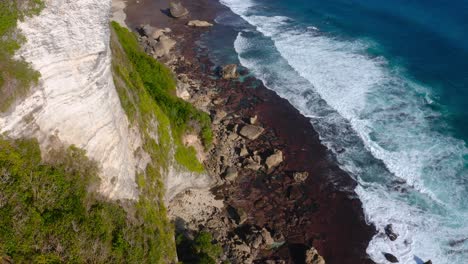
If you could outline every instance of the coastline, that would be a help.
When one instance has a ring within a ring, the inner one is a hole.
[[[190,12],[189,17],[178,20],[168,17],[162,12],[168,4],[145,0],[138,4],[133,0],[126,3],[127,24],[133,30],[141,24],[149,23],[153,26],[163,28],[168,27],[172,29],[171,37],[177,40],[176,48],[180,58],[170,62],[178,75],[187,75],[189,79],[199,81],[198,92],[189,92],[208,96],[212,101],[223,102],[218,104],[212,103],[203,106],[214,113],[225,112],[227,117],[217,127],[216,131],[232,131],[228,135],[238,134],[237,127],[245,126],[245,121],[254,116],[259,117],[257,122],[266,130],[258,139],[250,141],[245,140],[234,143],[236,148],[244,143],[249,152],[257,151],[262,158],[269,156],[273,150],[281,150],[285,157],[283,162],[271,171],[261,173],[240,167],[238,178],[231,183],[218,179],[218,186],[212,190],[216,197],[223,200],[226,206],[244,211],[247,216],[243,224],[268,229],[271,233],[275,241],[285,241],[283,245],[274,250],[259,250],[253,260],[257,263],[264,263],[268,260],[282,260],[289,263],[300,263],[307,250],[312,246],[324,257],[327,263],[373,263],[366,254],[367,245],[376,230],[366,224],[360,202],[353,191],[341,191],[354,189],[356,183],[346,173],[339,169],[332,155],[320,142],[318,135],[307,118],[303,116],[287,101],[268,89],[257,80],[251,77],[246,78],[243,82],[218,79],[213,79],[213,64],[208,58],[205,50],[200,52],[194,44],[207,29],[192,28],[185,26],[187,21],[193,19],[214,20],[218,11],[226,8],[214,0],[204,0],[196,3],[186,0],[181,2]],[[307,172],[309,176],[305,182],[294,181],[294,172]],[[243,158],[238,155],[237,150],[232,153],[232,164],[242,163]],[[207,163],[216,167],[218,160],[216,154]],[[236,224],[231,222],[227,226],[236,228]],[[215,213],[224,214],[219,209]]]

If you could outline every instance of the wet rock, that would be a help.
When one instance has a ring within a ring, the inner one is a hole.
[[[310,248],[310,249],[306,251],[305,262],[307,264],[325,264],[325,260],[321,257],[315,248]]]
[[[295,172],[293,175],[294,180],[297,182],[303,182],[308,178],[309,174],[308,172]]]
[[[276,150],[275,153],[267,158],[265,163],[268,169],[270,169],[276,167],[283,162],[283,155],[282,151],[278,150]]]
[[[390,262],[393,263],[397,263],[399,262],[397,258],[393,255],[392,254],[383,252],[384,257]]]
[[[213,24],[206,21],[196,20],[192,20],[188,22],[187,25],[193,27],[209,27],[213,26]]]
[[[237,72],[237,65],[235,64],[229,64],[224,66],[223,66],[221,70],[221,74],[222,78],[227,80],[230,79],[235,79],[239,77],[239,76]]]
[[[384,229],[385,230],[385,234],[388,236],[391,241],[395,241],[397,239],[398,235],[399,234],[396,234],[393,230],[393,228],[392,224],[388,224]]]
[[[226,180],[231,182],[235,180],[238,176],[238,172],[236,168],[232,167],[231,167],[227,169],[225,173],[225,178]]]
[[[242,127],[239,133],[240,133],[240,135],[251,140],[255,140],[256,139],[263,133],[264,129],[264,128],[258,126],[250,125],[246,125]]]
[[[185,16],[189,13],[187,9],[184,7],[183,7],[181,3],[171,2],[170,5],[169,11],[172,17],[177,18],[179,18]]]

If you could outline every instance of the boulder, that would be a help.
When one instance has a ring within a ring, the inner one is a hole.
[[[395,241],[397,239],[398,235],[399,234],[396,234],[393,230],[393,228],[392,224],[388,224],[384,229],[385,230],[385,234],[388,236],[391,241]]]
[[[251,251],[250,247],[247,245],[243,243],[235,245],[235,250],[243,252],[246,252],[250,253]]]
[[[237,65],[235,64],[229,64],[224,66],[223,66],[221,70],[221,74],[222,78],[227,80],[231,79],[235,79],[239,77],[238,73],[237,72]]]
[[[196,20],[192,20],[188,22],[187,25],[193,27],[209,27],[213,26],[213,24],[206,21]]]
[[[265,163],[268,169],[269,169],[273,168],[277,166],[283,162],[283,155],[282,151],[278,150],[276,150],[274,154],[273,154],[267,158]]]
[[[306,251],[305,262],[307,264],[325,264],[325,261],[322,256],[321,257],[315,248],[310,248],[310,249]]]
[[[181,3],[171,2],[170,5],[169,11],[171,16],[175,18],[179,18],[185,16],[189,13],[187,9],[184,7],[183,7]]]
[[[240,135],[251,140],[255,140],[256,139],[263,133],[264,129],[264,128],[258,126],[250,125],[246,125],[242,127],[239,133],[240,133]]]
[[[254,248],[259,248],[262,244],[263,240],[262,236],[257,236],[259,235],[252,237],[251,243],[250,245]]]
[[[308,178],[309,174],[308,172],[295,172],[293,175],[294,180],[297,182],[303,182]]]
[[[433,261],[429,260],[425,262],[423,263],[425,264],[432,264],[432,262]]]
[[[176,45],[176,41],[166,36],[161,36],[159,40],[155,46],[154,47],[154,55],[156,58],[160,58],[169,54],[171,49]]]
[[[224,110],[220,109],[221,110],[216,110],[216,111],[213,116],[213,124],[219,124],[223,118],[224,119],[227,115],[227,114]]]
[[[397,258],[393,255],[392,254],[383,252],[384,257],[388,260],[387,261],[391,262],[392,263],[397,263],[399,262]]]
[[[144,36],[157,40],[166,33],[168,33],[172,31],[168,28],[162,29],[154,27],[148,24],[145,24],[140,27],[141,32]]]
[[[166,32],[167,34],[167,31],[163,29],[155,29],[151,34],[150,36],[154,39],[159,40],[161,36],[163,36]]]
[[[254,116],[249,119],[250,124],[254,125],[257,121],[258,118],[257,115]]]
[[[140,26],[140,30],[141,34],[145,36],[150,37],[155,28],[148,24],[145,24]]]
[[[231,182],[235,180],[238,176],[238,172],[236,168],[232,167],[231,167],[227,169],[225,173],[225,177],[224,177],[227,181],[231,181]]]
[[[261,231],[261,235],[263,240],[263,242],[267,247],[271,247],[269,246],[273,245],[274,241],[272,237],[270,232],[266,229],[264,227]]]
[[[248,155],[249,154],[248,149],[244,146],[246,145],[242,146],[239,152],[239,156],[242,157],[244,157]]]
[[[262,169],[262,165],[256,162],[251,159],[247,159],[247,163],[244,167],[244,168],[249,169],[254,171],[258,171],[258,170]]]

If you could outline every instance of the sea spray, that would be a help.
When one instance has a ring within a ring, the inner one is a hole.
[[[284,16],[269,16],[252,2],[223,0],[225,4],[253,26],[240,32],[234,44],[242,64],[247,67],[271,89],[290,101],[304,115],[310,118],[325,144],[335,152],[342,168],[351,173],[359,183],[356,191],[362,201],[368,221],[374,224],[380,231],[369,244],[368,253],[377,263],[384,263],[385,259],[381,252],[390,252],[396,255],[402,263],[416,263],[415,259],[431,259],[438,263],[458,263],[465,258],[466,244],[456,243],[457,249],[450,246],[468,234],[466,221],[467,213],[466,201],[463,197],[468,193],[466,188],[466,164],[464,158],[467,152],[464,142],[443,133],[433,125],[448,126],[427,98],[431,98],[431,92],[429,88],[419,84],[406,75],[404,68],[391,65],[384,57],[367,53],[372,44],[359,40],[347,41],[323,34],[316,30],[309,30],[292,19]],[[400,236],[392,243],[384,234],[384,227],[391,222]]]

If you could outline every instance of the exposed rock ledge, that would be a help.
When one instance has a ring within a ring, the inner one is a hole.
[[[19,27],[28,39],[18,55],[24,57],[42,76],[40,86],[33,89],[33,93],[19,104],[12,112],[5,116],[0,116],[0,131],[15,137],[30,136],[38,138],[42,148],[48,148],[52,142],[50,135],[66,144],[72,144],[85,149],[90,157],[98,161],[102,168],[102,183],[100,191],[107,196],[114,199],[134,199],[138,196],[135,181],[135,172],[139,162],[133,154],[140,144],[140,138],[136,129],[131,129],[116,92],[111,73],[111,56],[109,46],[109,15],[111,8],[111,1],[82,0],[72,1],[48,0],[46,7],[40,15],[19,24]]]

